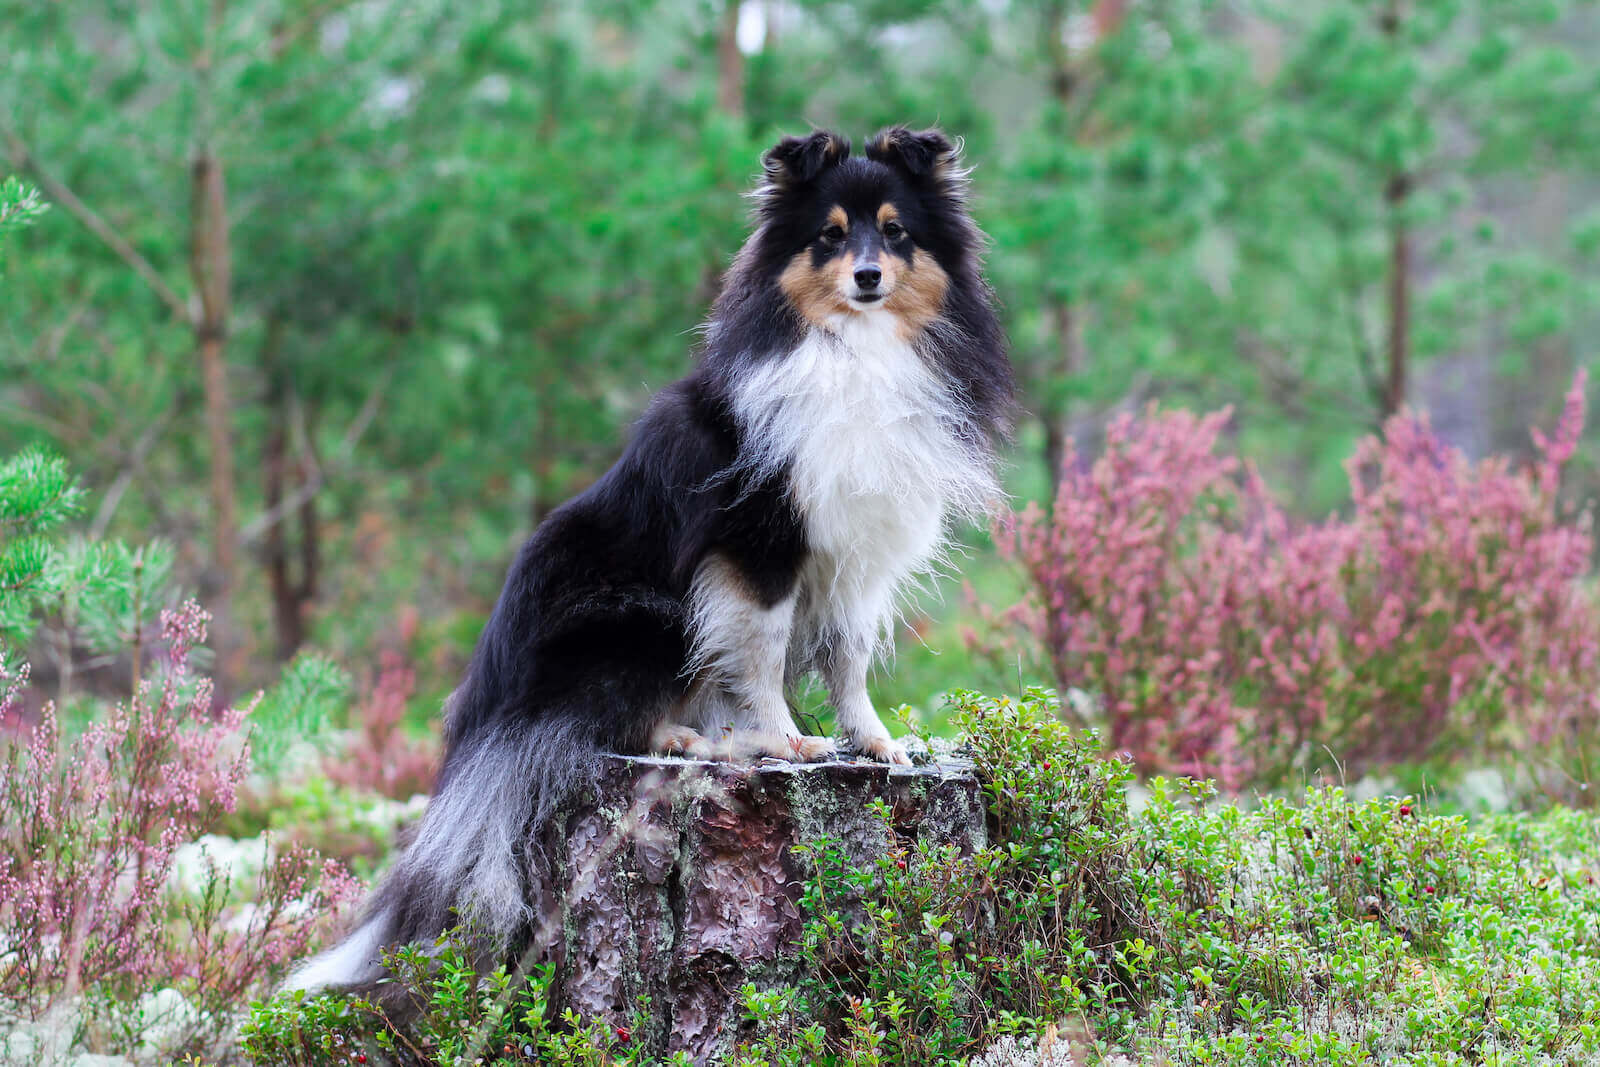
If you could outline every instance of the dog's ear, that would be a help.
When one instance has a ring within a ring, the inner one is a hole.
[[[961,144],[953,142],[939,129],[913,131],[903,126],[895,126],[882,131],[870,140],[865,148],[868,159],[896,168],[914,180],[930,180],[944,184],[958,183],[966,175],[960,164]]]
[[[813,182],[825,169],[839,163],[850,155],[850,143],[848,139],[828,131],[819,130],[806,137],[786,137],[764,155],[763,162],[768,186],[775,190],[786,190]]]

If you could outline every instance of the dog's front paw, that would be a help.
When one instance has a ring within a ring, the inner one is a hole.
[[[711,743],[698,732],[689,727],[678,724],[664,723],[654,731],[650,744],[651,751],[657,754],[703,760],[715,759],[716,754]]]
[[[877,761],[892,765],[911,766],[913,762],[904,746],[885,734],[862,739],[857,743],[862,753]]]
[[[805,762],[815,762],[833,759],[837,754],[837,746],[833,739],[820,736],[792,736],[787,739],[794,759]]]

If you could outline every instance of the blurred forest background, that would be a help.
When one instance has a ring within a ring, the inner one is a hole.
[[[63,455],[93,493],[79,533],[169,542],[172,576],[215,614],[216,672],[229,693],[255,688],[308,647],[370,681],[382,652],[403,657],[418,671],[413,720],[431,715],[458,675],[516,547],[543,515],[606,468],[650,393],[688,368],[698,324],[748,226],[746,194],[766,146],[813,123],[862,139],[888,123],[937,124],[967,140],[978,219],[994,240],[988,261],[1025,389],[1008,479],[1017,501],[1045,497],[1067,442],[1092,455],[1110,415],[1148,404],[1235,408],[1225,433],[1303,517],[1349,506],[1343,459],[1402,404],[1428,409],[1442,437],[1473,455],[1529,456],[1528,425],[1550,424],[1573,377],[1600,349],[1600,5],[1562,0],[721,0],[517,4],[444,0],[0,0],[0,168],[37,186],[51,210],[8,244],[0,295],[0,456],[37,443]],[[909,620],[899,672],[879,680],[880,700],[921,702],[948,686],[985,684],[956,636],[966,601],[950,582]],[[64,593],[32,641],[36,699],[74,697],[127,667],[93,649]],[[1021,586],[975,532],[965,568],[979,586]],[[1581,448],[1566,492],[1592,496],[1598,469]]]

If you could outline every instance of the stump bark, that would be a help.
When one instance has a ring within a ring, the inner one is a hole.
[[[827,838],[857,863],[869,863],[899,839],[980,849],[986,838],[983,798],[969,762],[953,760],[906,768],[849,760],[803,765],[771,761],[756,765],[609,756],[592,790],[561,814],[535,848],[550,860],[552,875],[535,907],[546,918],[546,953],[555,964],[561,1005],[630,1029],[630,1040],[657,1056],[685,1050],[697,1063],[717,1062],[738,1040],[745,984],[768,990],[792,984],[800,977],[801,893],[808,870],[793,846]],[[889,826],[867,809],[873,799],[882,799],[892,812]],[[634,1025],[644,999],[647,1023]]]

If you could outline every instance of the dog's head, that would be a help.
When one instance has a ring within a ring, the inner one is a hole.
[[[887,314],[897,317],[907,335],[918,332],[939,316],[953,277],[968,275],[980,239],[967,214],[959,146],[937,130],[914,131],[893,126],[868,141],[864,158],[852,157],[849,140],[828,131],[784,139],[764,155],[765,181],[757,195],[767,256],[778,266],[780,288],[799,314],[813,324],[827,326],[842,316]]]

